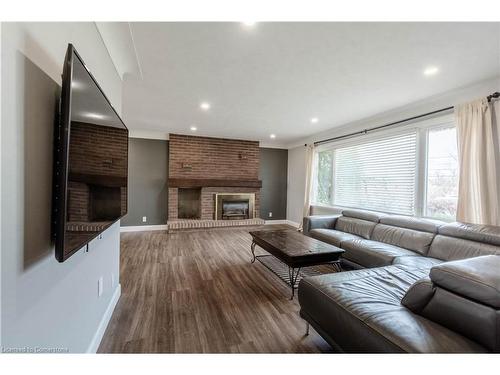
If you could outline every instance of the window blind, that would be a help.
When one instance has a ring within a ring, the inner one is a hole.
[[[403,135],[396,135],[377,140],[364,141],[357,144],[338,148],[334,150],[334,167],[333,200],[335,205],[409,215],[415,215],[416,164],[417,150],[417,133],[414,131]]]

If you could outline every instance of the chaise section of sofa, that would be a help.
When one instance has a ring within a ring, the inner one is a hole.
[[[300,283],[298,296],[301,307],[300,313],[337,351],[361,353],[395,352],[418,353],[449,353],[498,352],[500,348],[495,340],[500,322],[500,289],[500,274],[493,269],[500,268],[500,255],[461,260],[462,264],[444,263],[432,268],[430,279],[428,269],[415,269],[404,266],[391,266],[304,278]],[[491,264],[486,276],[481,276],[486,264]],[[481,290],[476,289],[476,285],[483,285]]]
[[[354,352],[466,353],[471,352],[500,352],[500,327],[500,227],[458,223],[449,223],[353,210],[345,210],[342,215],[304,218],[305,234],[343,248],[343,266],[356,270],[302,279],[299,288],[300,314],[338,351]],[[323,221],[321,229],[315,225],[318,219]]]

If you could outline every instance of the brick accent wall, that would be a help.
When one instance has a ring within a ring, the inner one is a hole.
[[[127,155],[128,145],[127,132],[123,129],[107,127],[84,123],[76,122],[72,122],[71,126],[70,141],[71,146],[70,150],[71,168],[70,172],[76,173],[123,177],[127,176]]]
[[[68,186],[68,221],[85,222],[90,220],[89,214],[90,184],[80,181],[71,181],[72,175],[89,176],[95,176],[125,178],[127,174],[128,162],[127,158],[128,152],[128,139],[127,132],[123,129],[99,126],[92,124],[77,122],[72,122],[70,137],[70,174]],[[121,201],[121,211],[123,215],[127,210],[127,186],[120,187]]]
[[[259,142],[205,137],[170,134],[169,139],[169,178],[184,179],[250,180],[258,180],[259,176],[260,155]],[[215,208],[215,193],[255,193],[255,209],[256,217],[259,217],[260,209],[260,189],[244,187],[202,187],[200,201],[200,220],[213,220]],[[178,189],[170,187],[168,197],[168,220],[178,220]]]
[[[259,150],[259,142],[253,141],[238,140],[204,137],[170,134],[169,139],[169,178],[192,178],[213,179],[258,180],[260,155]]]

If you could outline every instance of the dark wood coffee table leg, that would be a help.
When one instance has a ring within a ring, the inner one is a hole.
[[[289,275],[289,281],[292,291],[291,295],[290,300],[293,300],[294,297],[295,287],[296,282],[300,273],[300,267],[298,268],[288,267]]]
[[[340,261],[341,260],[337,261],[330,263],[330,264],[336,273],[337,272],[342,272],[342,270]]]
[[[256,259],[255,253],[255,249],[256,243],[255,241],[252,241],[251,247],[252,257],[251,263],[254,263]]]

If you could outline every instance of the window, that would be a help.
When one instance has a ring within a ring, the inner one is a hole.
[[[456,136],[456,131],[455,127],[448,127],[444,128],[430,129],[428,133],[426,192],[425,216],[446,220],[454,220],[456,215],[456,211],[458,196],[458,160]]]
[[[458,184],[458,171],[456,133],[451,117],[439,120],[434,119],[431,127],[427,121],[403,132],[378,133],[371,136],[355,138],[323,149],[317,152],[313,201],[318,204],[368,209],[385,212],[413,216],[422,216],[445,220],[454,220],[456,211]]]
[[[335,188],[333,201],[337,205],[349,207],[363,207],[367,209],[410,215],[415,213],[414,197],[415,193],[416,158],[416,131],[408,134],[394,136],[341,148],[335,150],[334,173]]]

